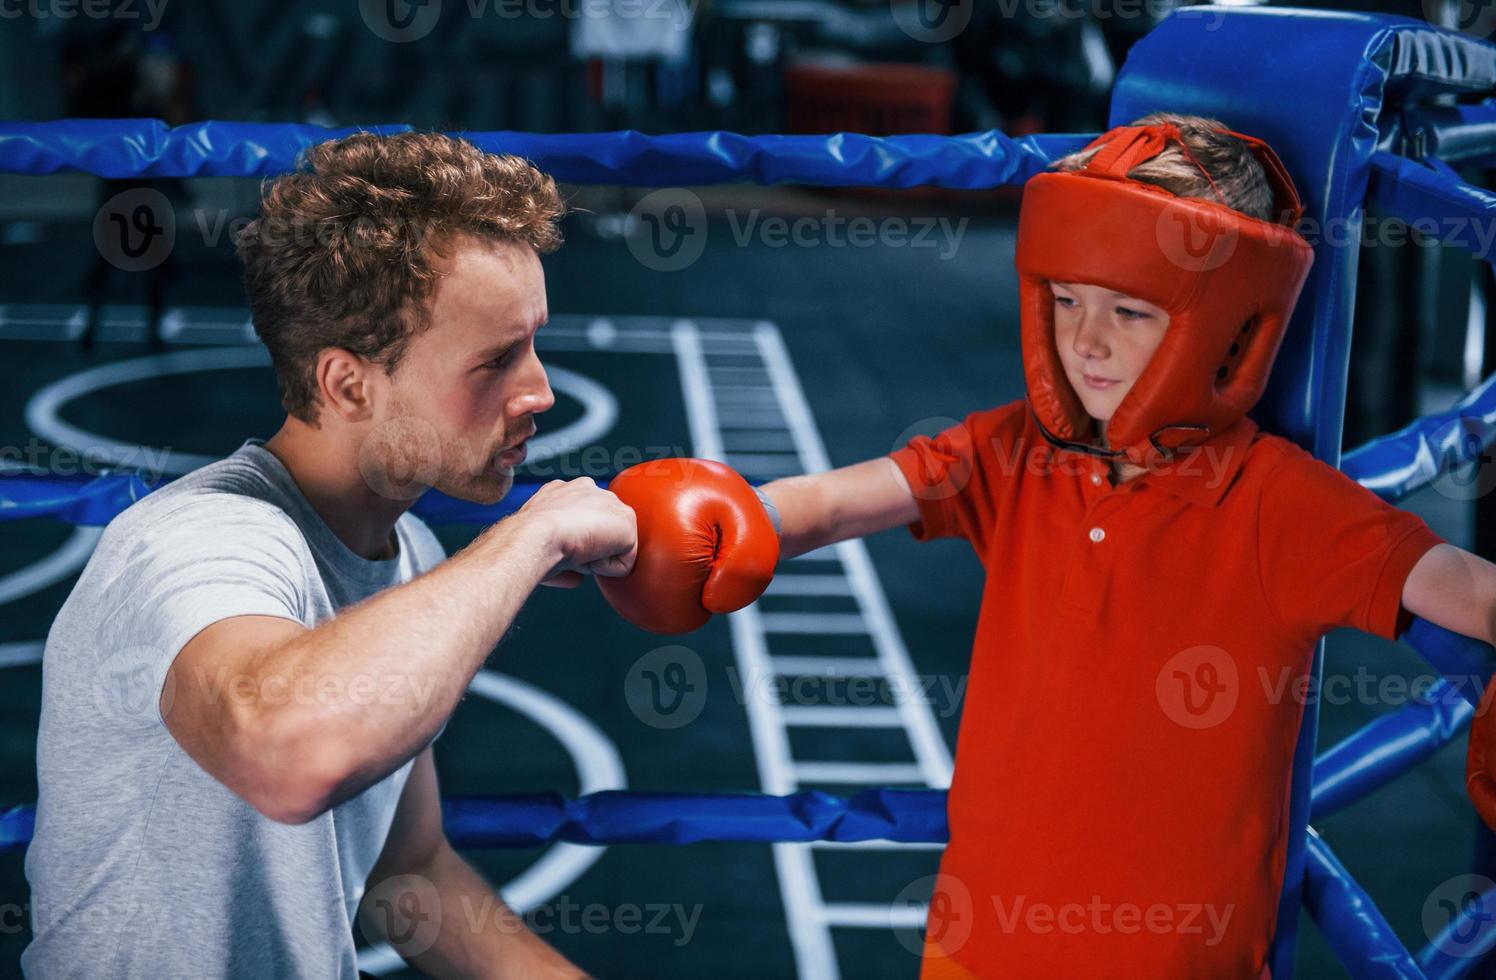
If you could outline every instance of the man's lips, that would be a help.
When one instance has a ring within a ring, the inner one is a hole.
[[[496,454],[495,458],[498,463],[508,466],[514,466],[524,461],[528,453],[527,442],[536,434],[534,429],[527,436],[515,443],[501,450]]]

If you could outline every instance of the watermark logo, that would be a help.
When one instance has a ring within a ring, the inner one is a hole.
[[[654,728],[668,730],[677,729],[689,724],[699,716],[705,705],[709,686],[705,666],[700,656],[688,647],[674,645],[657,648],[640,657],[629,669],[625,684],[625,697],[630,709],[639,720]]]
[[[1156,241],[1165,257],[1170,263],[1183,270],[1196,273],[1214,270],[1225,264],[1235,252],[1239,241],[1239,231],[1234,224],[1223,223],[1201,212],[1192,204],[1179,200],[1170,200],[1161,211],[1155,225]]]
[[[1451,453],[1461,460],[1431,485],[1442,495],[1453,500],[1466,501],[1483,497],[1496,487],[1496,467],[1492,467],[1493,451],[1487,447],[1492,440],[1492,425],[1478,416],[1461,416],[1443,423],[1429,435],[1427,441],[1442,454]]]
[[[1169,719],[1185,728],[1202,729],[1213,727],[1225,721],[1235,709],[1240,693],[1238,669],[1234,659],[1220,646],[1200,645],[1181,651],[1169,659],[1160,670],[1156,679],[1156,695],[1160,705]]]
[[[80,16],[93,20],[110,20],[141,21],[139,28],[147,32],[156,30],[160,24],[169,0],[0,0],[0,20],[11,20],[27,17],[39,20],[54,19],[66,21]]]
[[[155,723],[158,706],[162,717],[169,715],[174,699],[175,685],[169,670],[159,684],[156,679],[164,663],[163,651],[153,646],[141,645],[124,647],[109,652],[92,676],[92,699],[100,717],[113,724],[134,725]]]
[[[735,702],[745,706],[752,701],[769,706],[882,707],[909,704],[927,707],[938,718],[952,717],[959,711],[968,682],[968,675],[843,673],[829,669],[823,674],[810,673],[782,674],[774,670],[756,671],[743,674],[730,665],[725,671]]]
[[[99,254],[113,266],[127,272],[147,271],[161,265],[170,255],[176,240],[176,219],[174,210],[168,198],[153,188],[142,187],[127,190],[113,196],[96,213],[93,224],[93,238]]]
[[[360,471],[367,486],[386,499],[401,501],[415,500],[438,481],[442,470],[442,446],[439,434],[431,423],[414,416],[401,416],[379,424],[360,445],[358,462]]]
[[[646,195],[631,209],[627,226],[626,242],[630,252],[644,267],[661,272],[680,271],[694,264],[704,252],[707,234],[707,219],[702,201],[695,193],[683,188],[664,188]]]
[[[1434,946],[1446,955],[1463,958],[1483,955],[1493,945],[1489,937],[1482,941],[1483,926],[1496,916],[1496,898],[1492,891],[1496,883],[1484,876],[1476,874],[1461,874],[1445,880],[1429,894],[1422,908],[1422,924],[1426,935]]]
[[[1496,31],[1496,3],[1491,0],[1423,0],[1422,7],[1424,19],[1433,25],[1452,29],[1472,37],[1484,39]]]
[[[910,480],[910,489],[916,498],[923,500],[943,500],[957,495],[970,483],[974,468],[974,453],[957,451],[954,455],[938,454],[934,462],[923,463],[917,479]],[[956,438],[969,441],[966,431],[957,420],[945,417],[930,417],[915,422],[900,433],[893,442],[891,451],[902,449],[918,437],[932,438],[942,432],[951,431]]]
[[[970,937],[974,927],[975,911],[971,893],[963,881],[951,875],[940,873],[919,878],[903,888],[895,897],[889,909],[890,923],[896,938],[904,948],[917,955],[924,955],[928,946],[930,956],[949,956],[962,948]],[[922,925],[914,925],[913,920],[921,921]]]
[[[901,31],[915,41],[926,43],[942,43],[951,40],[965,30],[971,20],[976,0],[890,0],[892,17]]]
[[[395,43],[406,43],[421,40],[431,33],[441,16],[442,0],[360,0],[359,7],[361,17],[370,31],[383,40]]]
[[[442,923],[442,910],[439,892],[430,880],[420,875],[408,874],[393,876],[383,880],[369,890],[360,903],[358,916],[364,932],[372,937],[382,937],[404,958],[408,959],[428,951],[439,939]]]
[[[1057,904],[1031,900],[1026,895],[1016,895],[1009,899],[998,894],[992,897],[998,925],[1002,932],[1012,934],[1020,931],[1037,935],[1078,935],[1083,933],[1129,935],[1141,934],[1199,936],[1207,947],[1213,947],[1224,941],[1235,908],[1234,904],[1219,906],[1212,903],[1165,903],[1110,902],[1094,893],[1086,903],[1076,901]]]

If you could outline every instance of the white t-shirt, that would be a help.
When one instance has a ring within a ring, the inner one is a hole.
[[[278,616],[314,627],[341,609],[425,572],[444,559],[443,548],[425,524],[408,512],[397,521],[397,557],[372,562],[353,553],[334,535],[260,440],[249,440],[232,456],[192,472],[132,505],[111,523],[49,631],[45,649],[38,754],[39,799],[34,840],[26,856],[34,938],[22,956],[22,970],[34,977],[206,978],[230,976],[356,978],[352,924],[365,881],[385,842],[411,763],[306,825],[286,826],[268,819],[205,772],[175,741],[162,720],[158,704],[168,669],[185,643],[213,622],[240,615]]]

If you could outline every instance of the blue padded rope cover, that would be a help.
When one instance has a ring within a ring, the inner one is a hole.
[[[35,809],[32,805],[14,807],[8,810],[0,811],[0,853],[19,848],[24,848],[34,836]]]
[[[1409,644],[1432,665],[1457,684],[1460,693],[1472,706],[1477,705],[1486,685],[1491,679],[1493,667],[1493,648],[1489,645],[1415,617],[1407,630],[1400,638]]]
[[[1361,980],[1369,978],[1423,978],[1423,974],[1369,896],[1349,874],[1325,842],[1310,828],[1306,838],[1307,862],[1303,893],[1305,906],[1315,920],[1326,940],[1350,975]]]
[[[1401,150],[1403,138],[1420,137],[1422,153],[1437,157],[1445,163],[1488,167],[1496,158],[1496,99],[1487,99],[1479,103],[1452,106],[1436,105],[1416,105],[1406,108],[1401,114],[1401,130],[1395,134],[1398,138],[1385,143],[1390,150]]]
[[[95,476],[58,476],[42,474],[20,474],[0,475],[0,522],[36,517],[54,517],[79,526],[103,526],[137,500],[165,484],[148,482],[135,473],[112,473]],[[498,504],[484,505],[456,499],[435,490],[427,491],[411,508],[416,515],[433,524],[489,524],[519,509],[546,482],[532,478],[517,478],[510,492]]]
[[[1368,193],[1370,200],[1411,224],[1412,228],[1445,244],[1463,248],[1486,262],[1493,262],[1492,234],[1496,227],[1496,194],[1464,181],[1444,162],[1432,156],[1416,161],[1387,152],[1379,152],[1372,159],[1372,175]]]
[[[1341,465],[1342,471],[1387,501],[1395,502],[1431,483],[1440,475],[1472,461],[1487,462],[1486,450],[1496,438],[1496,375],[1492,375],[1450,409],[1422,417],[1393,433],[1377,438],[1346,454]]]
[[[947,842],[945,791],[869,789],[845,799],[814,790],[782,796],[740,794],[600,792],[572,799],[557,793],[443,799],[444,829],[454,845],[462,847],[529,847],[560,840],[582,844],[650,844],[679,845],[710,841],[761,842],[821,840],[843,842],[886,840],[901,842]],[[27,845],[34,831],[34,806],[19,806],[0,813],[0,852]]]
[[[0,522],[37,517],[54,517],[79,526],[103,526],[133,503],[159,487],[161,483],[149,482],[135,473],[115,473],[96,476],[62,476],[40,473],[8,473],[0,477]]]
[[[653,136],[630,131],[589,134],[536,134],[510,131],[456,132],[486,151],[516,154],[528,158],[560,180],[568,182],[665,186],[747,182],[907,188],[923,185],[975,189],[1022,183],[1054,159],[1088,142],[1090,136],[1045,134],[1015,139],[993,130],[951,137],[922,135],[875,137],[844,133],[825,136],[744,135],[718,131]],[[208,121],[169,128],[158,119],[0,122],[0,171],[29,174],[77,170],[108,177],[273,176],[294,169],[298,154],[310,145],[361,131],[390,134],[410,129],[395,124],[329,129],[311,125]]]
[[[1311,820],[1320,820],[1363,797],[1426,760],[1459,735],[1473,718],[1474,708],[1457,685],[1441,678],[1424,694],[1399,709],[1382,714],[1317,757],[1314,764]]]
[[[446,827],[454,842],[470,847],[531,845],[557,840],[586,844],[620,843],[680,845],[708,841],[854,841],[944,842],[947,838],[944,791],[869,789],[844,799],[813,790],[788,795],[601,792],[571,800],[554,793],[501,799],[456,799],[443,801]]]
[[[1470,891],[1439,896],[1438,901],[1457,905],[1457,912],[1449,916],[1446,924],[1414,958],[1428,980],[1451,980],[1468,975],[1482,962],[1482,957],[1496,946],[1496,887],[1478,893],[1473,887],[1479,884],[1478,879],[1460,883],[1471,887]],[[1449,914],[1446,906],[1439,911]]]

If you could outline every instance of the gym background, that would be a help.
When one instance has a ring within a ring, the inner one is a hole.
[[[951,5],[962,25],[948,32],[900,0],[637,0],[669,17],[606,18],[590,0],[302,2],[0,0],[0,119],[151,117],[174,125],[207,119],[349,125],[399,123],[447,131],[828,133],[1098,132],[1105,128],[1110,85],[1130,46],[1178,3],[1114,0],[991,0]],[[653,188],[567,185],[566,247],[545,260],[552,318],[583,333],[606,320],[624,337],[677,321],[772,324],[782,337],[832,466],[868,459],[942,420],[1022,396],[1012,255],[1018,192],[902,191],[737,185],[692,188],[707,217],[702,251],[686,268],[665,268],[627,247]],[[96,367],[197,345],[185,325],[232,319],[243,305],[230,229],[254,213],[259,182],[227,178],[124,181],[65,173],[41,178],[0,174],[0,368],[0,444],[35,446],[26,410],[45,385]],[[698,845],[682,848],[612,847],[542,907],[547,938],[597,976],[792,976],[785,909],[767,845]],[[722,682],[689,728],[647,726],[627,701],[628,668],[664,644],[618,622],[590,588],[576,595],[538,594],[489,666],[552,693],[586,716],[616,746],[632,790],[758,790],[741,695]],[[1451,402],[1492,369],[1488,268],[1403,228],[1404,246],[1363,248],[1344,446],[1348,449]],[[1463,789],[1463,738],[1429,763],[1318,826],[1402,935],[1422,938],[1422,901],[1453,868],[1488,864]],[[68,422],[115,439],[218,456],[273,430],[280,416],[269,370],[223,369],[120,384],[76,398],[65,410]],[[964,544],[916,545],[900,530],[867,541],[878,577],[919,675],[933,679],[940,730],[952,748],[982,572]],[[576,767],[551,730],[522,713],[470,697],[437,747],[447,795],[579,790]],[[606,445],[691,452],[691,418],[670,366],[635,354],[556,345],[543,359],[606,384],[623,407]],[[147,270],[124,269],[95,244],[94,221],[106,200],[144,186],[170,199],[180,229],[170,254]],[[40,666],[24,663],[0,670],[0,808],[33,801]],[[902,861],[850,851],[824,856],[823,888],[887,899],[933,871],[936,854],[915,852]],[[1405,502],[1451,542],[1496,557],[1491,498],[1432,487]],[[1325,676],[1415,682],[1432,671],[1407,648],[1346,632],[1330,637]],[[914,977],[918,966],[906,935],[839,929],[836,948],[844,976]],[[77,573],[32,589],[6,589],[0,643],[39,642]],[[12,972],[30,933],[21,853],[0,854],[0,976]],[[69,528],[39,519],[5,524],[0,576],[20,574],[65,546]],[[1330,746],[1387,706],[1353,696],[1321,704],[1321,745]],[[1398,13],[1458,27],[1459,2],[1293,4]],[[1298,953],[1302,976],[1344,975],[1306,919]],[[471,856],[495,884],[524,871],[536,852],[488,850]],[[720,623],[682,640],[720,677],[730,637]],[[837,222],[864,218],[880,231],[871,244],[837,244]],[[561,403],[540,431],[582,418],[587,408],[558,387]],[[851,732],[823,751],[856,763],[868,737]],[[773,219],[811,222],[803,239],[771,232]],[[600,931],[565,907],[608,909]],[[475,528],[442,528],[449,551],[461,546]],[[628,905],[639,907],[638,929],[619,926]],[[930,248],[912,244],[917,228],[930,228]],[[643,929],[659,907],[663,933]]]

